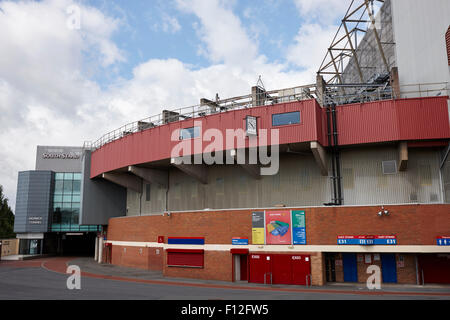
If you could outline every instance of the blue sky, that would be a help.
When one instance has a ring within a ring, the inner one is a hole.
[[[175,1],[154,0],[118,0],[114,1],[90,0],[86,3],[105,12],[110,16],[121,20],[121,27],[112,38],[125,53],[127,61],[119,66],[121,76],[127,79],[131,79],[133,67],[151,59],[161,59],[174,58],[191,65],[195,69],[207,67],[211,62],[206,56],[199,53],[201,46],[198,41],[198,26],[201,22],[195,14],[180,11]],[[228,6],[241,21],[249,36],[259,43],[259,50],[271,61],[284,61],[283,51],[291,44],[304,20],[299,13],[294,2],[289,0],[269,1],[240,1]],[[105,83],[109,83],[109,79],[102,79]],[[297,68],[294,64],[290,68]]]
[[[351,0],[112,0],[0,0],[0,159],[0,183],[14,208],[18,171],[34,170],[36,145],[83,145],[83,141],[94,141],[104,134],[121,126],[159,113],[164,109],[178,108],[197,104],[201,98],[214,98],[217,92],[222,98],[247,94],[261,76],[267,90],[272,90],[314,83],[317,70]],[[70,27],[75,20],[79,22],[79,28]]]

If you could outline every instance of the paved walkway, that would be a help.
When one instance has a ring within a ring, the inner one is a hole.
[[[383,285],[381,290],[369,290],[362,284],[333,284],[320,287],[313,287],[278,285],[269,286],[260,284],[249,284],[245,282],[227,282],[207,280],[164,278],[161,272],[135,269],[103,264],[99,264],[92,258],[78,258],[57,257],[53,258],[46,258],[28,261],[19,261],[13,262],[5,261],[0,263],[0,266],[23,267],[40,267],[50,271],[65,274],[68,265],[75,265],[79,266],[82,272],[82,276],[86,277],[147,284],[194,287],[250,290],[288,292],[315,293],[353,294],[366,295],[391,296],[437,296],[450,298],[450,286],[434,286],[396,285]]]
[[[67,266],[72,265],[76,265],[80,267],[83,277],[147,284],[171,286],[177,286],[222,289],[232,289],[258,291],[288,292],[309,293],[320,293],[381,296],[409,296],[438,297],[450,299],[450,286],[433,286],[395,285],[383,285],[381,290],[369,290],[362,284],[331,284],[320,287],[309,287],[299,286],[251,284],[244,282],[228,282],[208,280],[164,278],[161,272],[135,269],[116,266],[105,264],[99,264],[92,258],[52,257],[46,257],[32,260],[20,261],[1,261],[0,266],[19,268],[41,268],[61,274],[66,274]]]

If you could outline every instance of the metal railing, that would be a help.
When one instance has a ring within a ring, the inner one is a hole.
[[[262,88],[255,93],[226,99],[213,101],[207,100],[202,104],[171,110],[165,110],[161,113],[144,119],[127,124],[104,135],[99,139],[94,142],[85,141],[84,146],[85,149],[96,150],[107,144],[132,134],[163,125],[184,120],[202,118],[207,116],[235,110],[274,105],[280,103],[313,99],[318,100],[316,89],[316,85],[301,86],[270,91],[266,91]],[[385,100],[400,98],[425,97],[450,95],[449,83],[429,83],[427,84],[413,84],[401,86],[399,92],[394,92],[393,88],[387,85],[372,85],[368,84],[327,87],[324,97],[323,105],[334,104],[338,105]]]
[[[259,93],[240,96],[222,100],[211,101],[196,105],[172,110],[165,110],[161,113],[144,119],[127,124],[104,135],[99,139],[94,142],[85,141],[84,145],[84,149],[96,150],[107,144],[132,134],[138,132],[174,122],[205,117],[207,116],[240,109],[247,109],[255,107],[272,105],[281,103],[311,99],[315,99],[315,85],[308,85],[284,89],[268,91],[261,90]]]
[[[266,278],[267,280],[267,275],[270,275],[270,285],[271,285],[273,284],[272,273],[270,272],[266,273],[264,275],[264,282],[265,286],[267,283]]]
[[[306,287],[311,287],[312,285],[312,276],[313,275],[310,274],[306,275],[306,280],[305,278],[306,283]],[[309,278],[309,282],[308,280]]]
[[[330,104],[343,105],[348,104],[387,100],[405,98],[421,98],[439,96],[450,96],[450,87],[448,82],[444,82],[440,83],[430,83],[414,84],[400,85],[398,91],[395,91],[393,87],[386,85],[360,85],[353,87],[351,85],[347,86],[337,86],[327,88],[324,99],[324,104]]]

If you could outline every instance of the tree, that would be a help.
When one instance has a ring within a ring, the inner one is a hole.
[[[14,215],[8,203],[8,199],[4,197],[3,192],[3,188],[0,184],[0,239],[16,238],[15,237],[15,235],[13,231],[14,225]]]

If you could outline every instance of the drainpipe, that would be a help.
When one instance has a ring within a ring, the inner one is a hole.
[[[337,123],[336,108],[336,104],[333,103],[332,108],[333,130],[333,144],[336,169],[336,176],[337,196],[339,196],[335,200],[336,204],[338,205],[342,205],[342,198],[341,179],[340,158],[339,145],[338,138]]]
[[[167,184],[166,194],[165,201],[165,212],[169,212],[168,193],[169,195],[170,185],[170,168],[168,171],[167,179],[168,177]]]
[[[332,155],[332,177],[333,197],[332,202],[324,205],[338,206],[342,205],[342,196],[341,179],[340,158],[337,126],[336,105],[332,104],[326,106],[327,120],[328,142]]]

